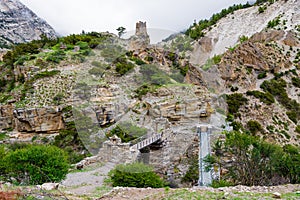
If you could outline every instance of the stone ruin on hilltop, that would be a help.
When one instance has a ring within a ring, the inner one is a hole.
[[[136,30],[135,35],[130,38],[130,44],[129,49],[132,50],[138,50],[147,48],[150,43],[150,38],[147,32],[146,22],[142,22],[140,21],[136,23]]]

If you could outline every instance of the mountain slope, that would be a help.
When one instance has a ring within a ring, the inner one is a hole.
[[[23,4],[17,0],[1,0],[0,3],[0,48],[7,47],[9,44],[27,42],[32,40],[39,39],[41,34],[44,34],[51,38],[56,37],[56,34],[53,28],[45,21],[40,18]]]
[[[299,133],[299,85],[298,86],[300,64],[299,60],[300,52],[300,34],[299,30],[300,18],[300,6],[299,1],[292,0],[288,1],[279,0],[271,4],[265,3],[258,6],[253,6],[249,8],[238,10],[219,20],[216,25],[205,30],[205,36],[199,39],[194,42],[194,49],[191,54],[191,63],[196,66],[201,73],[207,86],[212,89],[217,93],[227,95],[228,111],[228,116],[233,116],[234,129],[239,129],[243,127],[247,130],[251,129],[251,125],[256,124],[258,128],[252,134],[261,136],[266,140],[283,145],[288,143],[298,145],[300,136]],[[246,99],[246,103],[238,100],[239,95]],[[264,8],[262,12],[260,8]]]
[[[264,6],[252,6],[252,7],[235,11],[234,12],[219,20],[217,24],[206,31],[205,36],[199,40],[194,44],[194,50],[191,56],[191,62],[196,65],[203,65],[208,58],[224,53],[228,48],[233,47],[238,43],[241,36],[245,36],[250,37],[256,33],[263,31],[267,26],[268,22],[275,19],[276,17],[280,17],[281,24],[280,28],[286,31],[291,30],[295,30],[297,24],[300,24],[300,5],[298,0],[282,1],[280,0],[270,5],[266,5],[266,9],[261,13],[259,12],[259,8]],[[285,23],[283,26],[283,21]]]

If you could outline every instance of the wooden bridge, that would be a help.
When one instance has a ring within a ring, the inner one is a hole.
[[[131,150],[139,150],[144,148],[156,142],[162,138],[163,133],[157,133],[159,134],[154,134],[149,137],[145,139],[130,147]]]

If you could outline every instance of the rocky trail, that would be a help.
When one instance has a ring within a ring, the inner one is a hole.
[[[88,166],[80,171],[73,172],[68,174],[66,178],[61,184],[65,189],[66,193],[81,195],[81,194],[85,194],[85,195],[93,193],[97,188],[102,186],[107,175],[110,170],[114,168],[115,164],[114,162],[108,162],[104,164],[100,163],[94,163]]]

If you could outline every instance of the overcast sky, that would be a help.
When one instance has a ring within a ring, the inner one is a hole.
[[[129,31],[135,29],[135,23],[138,21],[146,21],[148,28],[171,30],[177,32],[181,31],[189,27],[193,23],[194,19],[199,20],[199,19],[208,18],[213,14],[231,5],[241,3],[246,3],[248,0],[19,0],[27,6],[40,17],[44,19],[59,33],[63,35],[74,33],[79,33],[83,30],[88,31],[107,31],[115,33],[118,31],[114,30],[120,26],[124,27]]]

